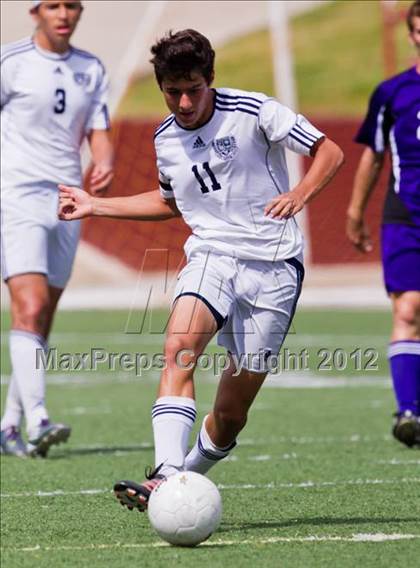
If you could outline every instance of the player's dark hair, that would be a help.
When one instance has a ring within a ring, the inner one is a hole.
[[[153,57],[150,61],[154,67],[156,79],[160,87],[165,78],[176,80],[183,78],[189,80],[193,72],[200,72],[206,80],[207,84],[211,83],[213,77],[215,53],[208,39],[197,31],[191,29],[187,29],[174,33],[170,31],[152,46],[151,51]]]
[[[416,17],[420,17],[420,0],[416,0],[410,7],[408,10],[406,18],[407,25],[410,32],[413,32],[414,30],[413,18]]]

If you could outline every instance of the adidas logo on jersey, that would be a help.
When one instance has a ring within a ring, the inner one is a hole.
[[[205,148],[206,145],[205,144],[200,136],[198,136],[195,141],[193,145],[193,149]]]
[[[54,74],[63,74],[63,73],[60,67],[57,67],[54,72]]]

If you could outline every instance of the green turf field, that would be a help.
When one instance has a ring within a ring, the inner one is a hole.
[[[48,460],[19,460],[6,457],[1,460],[2,567],[164,567],[172,563],[180,566],[325,567],[412,565],[420,555],[420,452],[401,447],[389,437],[393,398],[386,376],[385,348],[390,318],[386,312],[300,311],[287,345],[291,352],[310,347],[309,370],[294,373],[289,379],[278,377],[270,379],[270,386],[263,389],[250,414],[248,424],[232,457],[212,470],[210,477],[220,487],[225,510],[221,526],[209,541],[196,549],[180,549],[163,545],[150,529],[146,516],[119,507],[110,491],[114,481],[121,478],[142,479],[144,467],[154,460],[149,412],[155,395],[158,372],[149,370],[140,377],[120,369],[110,373],[103,367],[96,373],[85,370],[69,373],[62,369],[49,374],[48,403],[52,416],[74,426],[70,443],[52,450]],[[159,352],[166,314],[158,312],[151,322],[154,333],[126,334],[127,314],[120,312],[62,312],[58,316],[51,344],[63,352],[82,352],[94,347],[116,352]],[[340,350],[349,354],[357,348],[379,350],[378,370],[357,371],[348,358],[346,369],[319,370],[319,349]],[[211,372],[196,376],[199,419],[210,409],[216,385]],[[5,334],[2,343],[2,377],[9,375]],[[142,318],[139,313],[128,325],[131,332]],[[2,325],[7,329],[7,316]]]

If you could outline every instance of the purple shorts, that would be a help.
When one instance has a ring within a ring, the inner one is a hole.
[[[400,224],[383,224],[381,232],[382,254],[382,259],[385,285],[388,293],[394,292],[411,291],[420,291],[420,226],[412,226]]]

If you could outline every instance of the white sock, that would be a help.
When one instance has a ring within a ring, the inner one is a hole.
[[[236,441],[233,441],[230,445],[223,448],[220,448],[214,445],[210,438],[205,426],[207,415],[203,420],[202,425],[194,446],[185,459],[185,470],[192,471],[203,474],[205,474],[218,462],[229,455],[230,451],[236,446]]]
[[[164,464],[159,473],[167,476],[183,469],[185,457],[188,449],[188,444],[190,433],[196,417],[195,402],[192,398],[176,396],[165,396],[157,399],[152,409],[152,419],[154,435],[155,453],[155,465]]]
[[[13,373],[10,378],[4,412],[0,427],[1,431],[6,430],[12,427],[19,428],[20,426],[23,415],[23,409],[20,400],[20,396],[16,379],[15,379]]]
[[[45,407],[45,372],[41,365],[37,365],[37,359],[36,355],[37,349],[45,349],[45,339],[36,334],[24,331],[16,330],[11,330],[9,338],[10,355],[13,371],[14,380],[16,380],[18,390],[25,415],[27,432],[30,438],[36,435],[37,429],[41,421],[48,418],[48,414]]]

